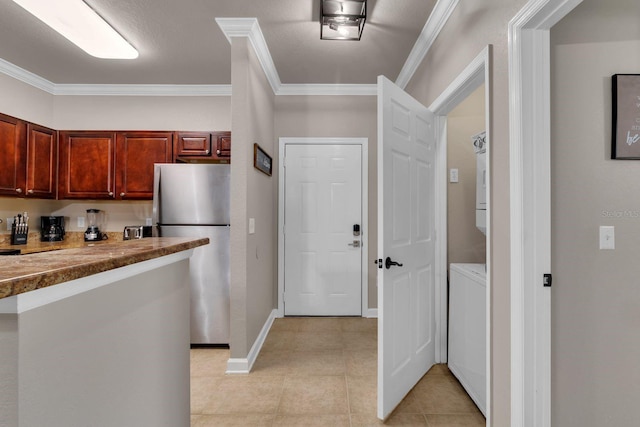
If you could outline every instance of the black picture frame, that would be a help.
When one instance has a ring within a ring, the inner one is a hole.
[[[267,175],[270,176],[272,175],[272,157],[267,154],[257,143],[254,143],[254,167],[258,170]]]
[[[640,74],[614,74],[612,77],[612,135],[611,158],[618,160],[640,160]]]

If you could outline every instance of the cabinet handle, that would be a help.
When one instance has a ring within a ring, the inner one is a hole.
[[[108,196],[113,197],[114,193],[113,192],[109,192],[108,195]]]
[[[120,197],[124,197],[125,196],[125,192],[121,192],[120,195]]]
[[[18,194],[22,193],[22,189],[18,188],[15,189],[16,193],[20,193]]]
[[[34,190],[32,189],[30,189],[28,190],[27,191],[28,194],[33,194],[34,192]]]
[[[221,154],[221,150],[217,149],[219,150],[216,150],[216,154],[219,155]]]
[[[205,154],[207,154],[207,156],[210,152],[211,151],[207,149],[206,151],[205,149]]]

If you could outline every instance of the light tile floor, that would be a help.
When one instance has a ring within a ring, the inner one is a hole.
[[[191,350],[191,425],[195,427],[258,426],[351,427],[387,425],[396,426],[485,426],[484,417],[445,365],[435,365],[418,383],[384,424],[376,418],[377,332],[377,319],[351,318],[282,318],[275,321],[250,375],[224,375],[230,350],[205,348]]]

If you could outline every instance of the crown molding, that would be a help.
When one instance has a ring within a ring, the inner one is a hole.
[[[230,44],[233,37],[247,37],[255,50],[256,54],[274,93],[277,94],[279,89],[282,84],[278,73],[258,22],[257,18],[215,18],[216,21]]]
[[[33,73],[23,69],[5,60],[0,58],[0,72],[13,78],[23,82],[53,95],[55,88],[55,84]]]
[[[84,96],[206,96],[231,96],[231,85],[155,85],[151,84],[131,85],[87,84],[56,84],[9,62],[0,58],[0,73],[2,73],[53,95]]]
[[[460,0],[438,0],[422,31],[403,66],[395,83],[400,87],[404,89],[409,82],[420,65],[453,11]]]
[[[117,85],[64,84],[55,84],[53,95],[80,96],[187,96],[231,96],[231,85],[155,85],[151,84],[133,85],[129,84]]]
[[[276,94],[277,95],[344,95],[367,96],[377,96],[377,84],[291,84],[282,84]]]

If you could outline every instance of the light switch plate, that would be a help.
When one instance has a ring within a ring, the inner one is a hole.
[[[249,234],[254,234],[255,232],[255,218],[249,218]]]
[[[459,172],[457,168],[453,168],[451,169],[450,170],[450,183],[455,183],[459,182]]]
[[[599,233],[599,248],[602,250],[611,250],[615,249],[615,230],[614,226],[600,226]]]

